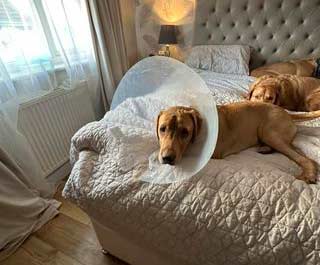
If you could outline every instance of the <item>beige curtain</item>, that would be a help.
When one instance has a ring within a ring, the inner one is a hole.
[[[20,167],[9,154],[0,147],[0,262],[16,250],[31,233],[37,230],[48,221],[58,214],[58,208],[60,204],[57,200],[43,198],[37,188],[24,173]]]
[[[96,58],[101,78],[101,93],[100,95],[105,111],[108,110],[116,87],[124,74],[129,69],[129,62],[121,13],[120,1],[116,0],[86,0],[91,26],[95,47]]]
[[[41,172],[38,171],[36,162],[32,152],[26,147],[25,138],[20,135],[0,111],[0,261],[15,251],[30,234],[38,229],[57,214],[60,203],[51,198],[54,191],[54,187],[41,177]]]

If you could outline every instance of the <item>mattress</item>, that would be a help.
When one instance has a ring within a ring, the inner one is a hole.
[[[320,264],[320,185],[307,185],[293,177],[301,172],[297,165],[282,154],[276,153],[265,155],[260,154],[253,148],[220,160],[211,160],[203,170],[188,180],[163,185],[144,182],[137,177],[139,166],[147,158],[143,155],[146,150],[151,151],[158,147],[151,113],[161,107],[161,101],[137,98],[123,102],[115,111],[109,111],[101,121],[90,123],[78,131],[72,139],[71,154],[73,169],[62,194],[78,205],[100,224],[117,233],[142,249],[151,249],[161,256],[181,261],[181,264],[217,265],[238,264]],[[197,71],[209,87],[218,104],[242,100],[253,78],[246,76],[234,76],[202,71]],[[320,164],[320,129],[316,128],[301,126],[293,144]]]

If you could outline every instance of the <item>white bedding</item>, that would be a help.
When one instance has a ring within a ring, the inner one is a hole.
[[[219,73],[225,73],[237,75],[249,75],[249,65],[251,49],[249,45],[200,45],[192,47],[192,48],[185,61],[185,64],[192,68],[196,68],[204,70],[207,70]]]
[[[200,173],[186,181],[163,185],[147,183],[132,177],[137,175],[139,166],[146,158],[144,154],[157,148],[153,117],[154,113],[161,107],[161,100],[137,98],[126,101],[116,109],[107,113],[101,121],[88,124],[72,138],[71,159],[74,165],[63,194],[82,208],[93,218],[121,235],[129,236],[131,241],[146,249],[155,249],[161,254],[179,258],[186,264],[216,265],[265,264],[320,264],[320,185],[307,185],[293,177],[300,173],[297,165],[281,154],[261,155],[250,149],[222,160],[211,160]],[[251,78],[244,76],[228,76],[201,71],[200,75],[205,79],[215,97],[217,104],[240,100]],[[294,144],[320,164],[320,129],[301,127]]]
[[[246,75],[236,75],[216,73],[211,71],[207,71],[196,69],[194,69],[203,79],[206,83],[215,99],[217,105],[240,101],[243,100],[248,91],[248,87],[250,83],[254,81],[254,78]]]

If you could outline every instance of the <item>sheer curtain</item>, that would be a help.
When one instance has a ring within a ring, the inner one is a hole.
[[[9,254],[33,231],[37,229],[56,214],[57,202],[46,198],[50,197],[54,190],[44,179],[40,164],[35,157],[27,140],[17,129],[17,121],[19,106],[22,103],[49,93],[57,89],[77,89],[78,84],[87,84],[90,93],[94,98],[99,79],[93,54],[92,41],[89,29],[88,17],[85,2],[80,0],[0,0],[0,188],[0,252],[0,258]]]
[[[0,9],[0,101],[2,109],[6,109],[11,119],[16,120],[17,105],[22,102],[49,92],[61,86],[72,89],[81,81],[96,82],[97,77],[92,50],[88,19],[83,1],[77,0],[61,0],[57,1],[45,0],[0,0]]]
[[[93,98],[95,96],[98,79],[91,40],[87,13],[84,1],[78,0],[61,0],[57,1],[47,0],[0,0],[0,114],[1,118],[0,135],[0,145],[18,161],[24,161],[23,155],[27,154],[35,169],[29,175],[37,179],[41,170],[26,140],[16,128],[19,105],[21,103],[46,94],[56,89],[75,89],[80,82],[86,82]],[[19,146],[19,150],[24,149],[23,153],[18,151],[14,146]],[[29,166],[20,164],[23,169]],[[10,131],[10,135],[6,135]]]

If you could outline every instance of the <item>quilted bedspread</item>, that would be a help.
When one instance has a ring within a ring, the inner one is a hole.
[[[72,139],[71,154],[73,169],[63,192],[64,196],[76,203],[93,218],[146,249],[155,249],[161,254],[178,258],[186,264],[236,265],[245,264],[259,265],[278,264],[320,264],[320,184],[309,185],[294,178],[301,171],[297,165],[282,154],[276,153],[266,155],[258,154],[253,148],[220,160],[211,160],[203,170],[195,176],[185,181],[163,185],[144,182],[139,180],[139,166],[147,160],[146,154],[158,149],[154,125],[154,118],[163,102],[153,99],[136,98],[127,100],[112,111],[108,112],[101,121],[91,123],[80,129]],[[320,164],[320,128],[300,127],[294,145]]]

